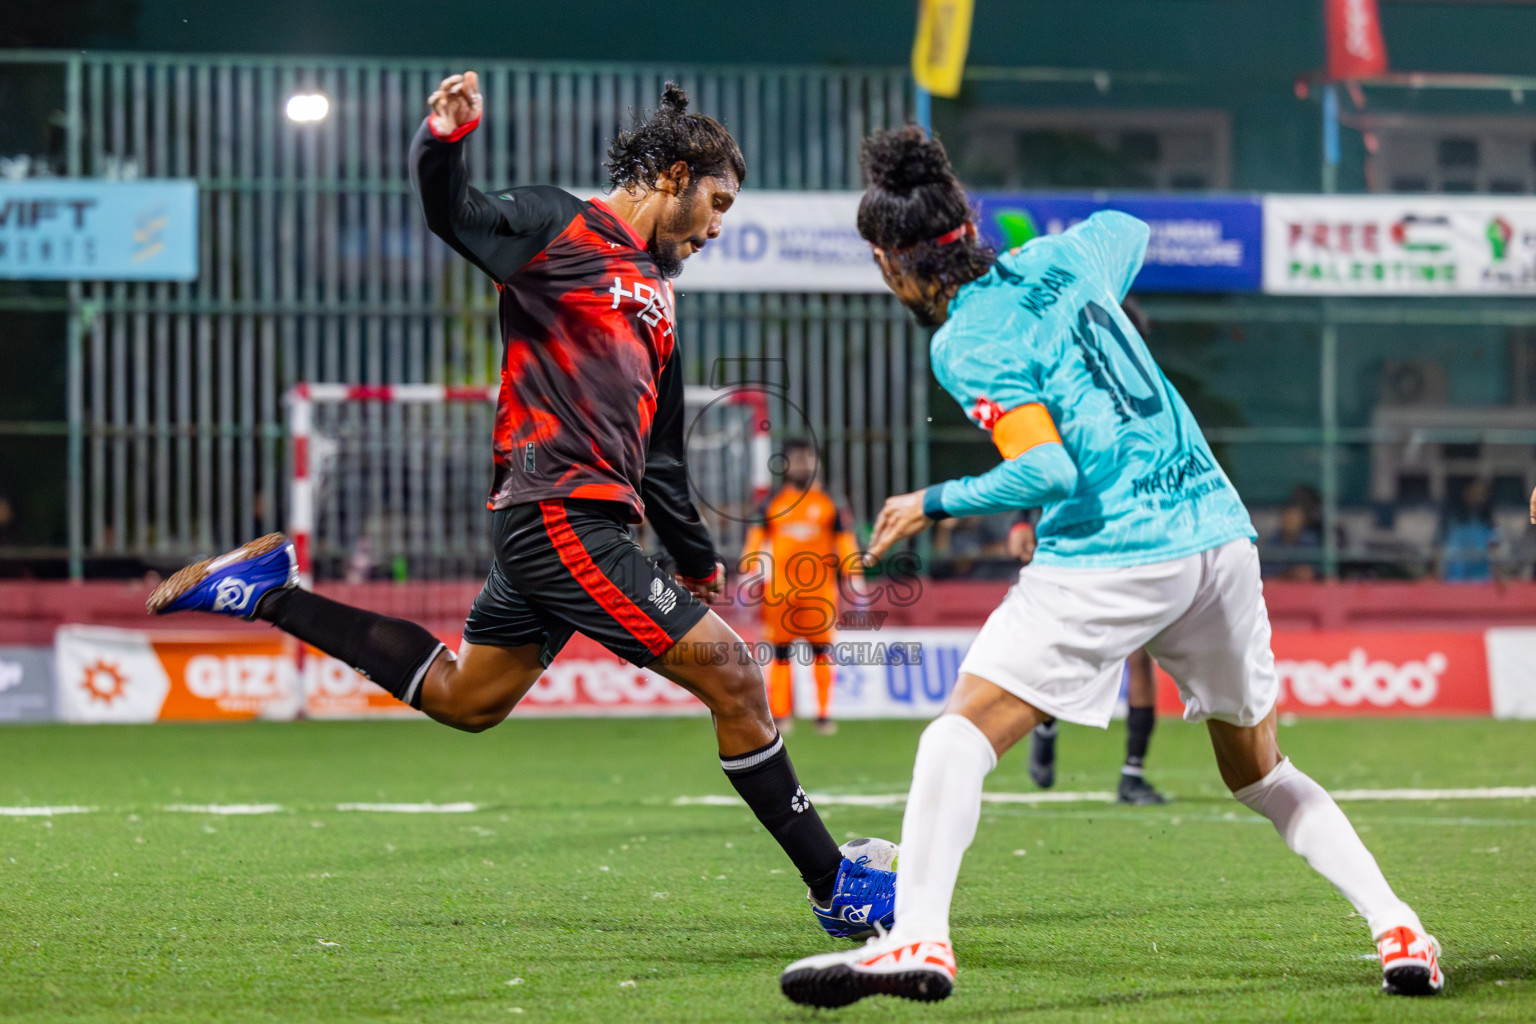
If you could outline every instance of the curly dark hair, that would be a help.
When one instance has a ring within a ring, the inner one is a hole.
[[[942,144],[912,123],[901,128],[878,131],[863,142],[861,156],[867,187],[859,206],[857,222],[860,236],[895,260],[904,271],[954,287],[986,275],[997,258],[993,249],[973,234],[941,246],[933,240],[972,220],[972,210]]]
[[[611,184],[616,189],[628,189],[641,184],[653,187],[659,174],[680,160],[687,164],[692,183],[704,177],[718,176],[729,169],[740,184],[747,178],[744,157],[736,141],[720,123],[707,115],[685,113],[690,102],[686,92],[669,80],[665,85],[659,108],[644,120],[637,112],[632,128],[620,131],[609,145],[607,166]]]

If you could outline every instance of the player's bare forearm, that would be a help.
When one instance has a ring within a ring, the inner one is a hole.
[[[880,558],[893,546],[927,529],[935,521],[923,512],[925,490],[887,498],[876,521],[869,551],[871,558]]]

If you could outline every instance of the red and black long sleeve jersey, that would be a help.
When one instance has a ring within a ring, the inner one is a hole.
[[[411,151],[411,175],[430,229],[497,283],[504,352],[494,439],[494,477],[488,504],[493,509],[548,499],[592,499],[619,503],[630,522],[647,517],[685,576],[708,577],[717,561],[713,545],[689,495],[684,450],[684,390],[677,364],[673,293],[646,250],[645,240],[600,200],[582,200],[551,186],[519,187],[486,195],[469,186],[461,140],[474,123],[443,139],[434,134],[428,118],[416,135]]]

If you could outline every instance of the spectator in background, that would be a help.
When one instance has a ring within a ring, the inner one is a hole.
[[[1126,662],[1124,682],[1128,703],[1126,759],[1123,764],[1117,790],[1118,803],[1143,806],[1166,803],[1167,798],[1144,778],[1144,764],[1156,719],[1156,684],[1153,660],[1144,648],[1131,653]],[[1053,718],[1035,727],[1031,734],[1029,769],[1032,780],[1043,789],[1051,788],[1055,781],[1057,721]],[[1007,545],[1010,556],[1026,566],[1033,560],[1037,545],[1037,537],[1033,523],[1037,510],[1028,510],[1021,514],[1009,532]]]
[[[1009,555],[1009,530],[1017,516],[1012,513],[996,513],[991,515],[958,517],[942,520],[936,525],[933,552],[936,564],[931,567],[932,577],[1009,578],[1016,574],[1018,568]]]
[[[858,544],[851,530],[851,518],[818,483],[820,459],[816,445],[806,438],[788,438],[782,446],[783,486],[761,507],[746,539],[739,563],[742,574],[755,575],[768,592],[759,595],[763,638],[773,645],[773,659],[766,672],[770,709],[782,735],[789,732],[793,725],[794,693],[791,657],[795,643],[803,639],[811,648],[817,699],[816,729],[826,735],[836,731],[829,714],[834,683],[834,667],[831,652],[840,594],[840,577],[862,572]]]
[[[7,546],[15,543],[17,530],[17,520],[15,508],[8,495],[0,492],[0,546]]]
[[[1448,498],[1440,529],[1438,564],[1440,578],[1447,582],[1490,582],[1496,578],[1496,551],[1500,541],[1499,533],[1493,522],[1491,506],[1491,489],[1487,480],[1473,477]]]
[[[1269,539],[1265,552],[1270,561],[1265,574],[1283,579],[1308,581],[1318,579],[1323,541],[1322,505],[1318,492],[1309,485],[1299,482],[1292,489],[1288,503],[1282,510],[1278,529]],[[1342,529],[1338,532],[1338,543],[1341,548],[1346,545]]]

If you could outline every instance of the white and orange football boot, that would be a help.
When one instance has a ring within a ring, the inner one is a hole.
[[[1401,926],[1388,930],[1377,942],[1383,970],[1383,990],[1386,994],[1416,996],[1437,994],[1443,989],[1445,979],[1438,962],[1440,947],[1438,941],[1431,935],[1419,932],[1409,927]]]
[[[797,1003],[824,1008],[842,1007],[871,995],[889,995],[917,1001],[938,1001],[950,996],[957,968],[950,942],[939,940],[910,941],[891,935],[881,935],[857,949],[808,957],[790,964],[781,974],[781,989],[786,997]]]

